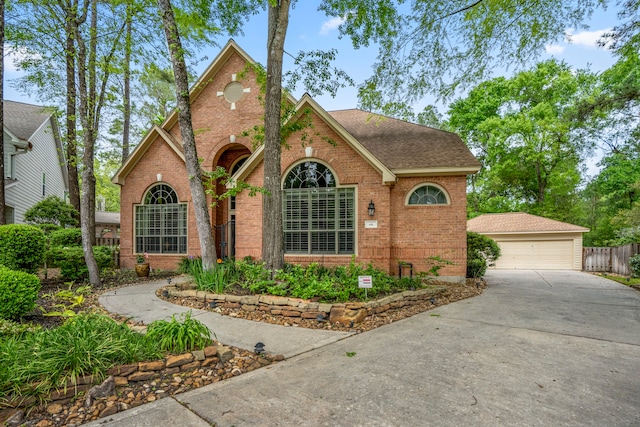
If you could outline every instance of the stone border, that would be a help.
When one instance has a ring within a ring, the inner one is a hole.
[[[251,295],[241,296],[225,294],[217,294],[196,290],[193,283],[165,286],[161,292],[167,291],[165,296],[194,298],[205,303],[212,302],[216,305],[228,309],[239,309],[250,312],[259,311],[273,315],[292,318],[315,319],[327,319],[332,323],[339,323],[349,327],[361,322],[370,315],[383,313],[391,309],[412,305],[438,296],[448,289],[443,286],[434,286],[429,288],[402,292],[387,296],[380,299],[366,302],[353,302],[329,304],[294,298],[266,295]]]
[[[228,347],[221,345],[213,345],[202,349],[178,355],[170,355],[160,360],[140,362],[132,364],[115,366],[107,371],[108,381],[112,381],[115,387],[127,386],[131,382],[147,381],[153,379],[210,366],[215,366],[219,363],[226,363],[234,357],[234,352]],[[39,403],[47,402],[48,407],[69,403],[81,393],[91,393],[91,389],[98,384],[97,379],[93,376],[79,377],[74,384],[69,379],[65,386],[51,391],[48,396],[9,396],[5,399],[0,399],[0,408],[24,409]],[[275,361],[285,360],[282,355],[266,356],[259,361],[263,365],[267,365]],[[109,406],[104,410],[116,412],[100,413],[99,418],[118,412],[116,406]],[[238,369],[239,372],[232,372],[233,376],[243,373]]]

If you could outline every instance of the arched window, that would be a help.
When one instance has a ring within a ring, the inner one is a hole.
[[[428,184],[417,187],[411,194],[407,203],[409,205],[445,205],[449,204],[448,197],[444,189],[432,184]]]
[[[355,188],[339,188],[332,172],[326,165],[313,161],[306,161],[293,167],[283,180],[283,207],[285,252],[292,254],[353,254],[355,250]]]
[[[187,203],[180,203],[175,190],[167,184],[156,184],[148,190],[143,199],[143,203],[135,207],[135,253],[145,253],[187,254]]]

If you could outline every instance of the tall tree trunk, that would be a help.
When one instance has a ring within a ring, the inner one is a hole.
[[[76,104],[77,100],[76,95],[75,67],[76,55],[76,51],[74,39],[79,24],[78,20],[77,11],[68,3],[60,2],[65,11],[66,27],[66,47],[65,51],[66,71],[66,154],[68,178],[69,196],[70,204],[79,212],[81,211],[77,162]]]
[[[130,135],[131,101],[130,86],[131,72],[130,68],[132,43],[132,21],[133,7],[130,0],[127,2],[126,11],[125,37],[123,73],[124,85],[123,101],[124,105],[123,118],[122,155],[122,163],[124,163],[129,155]]]
[[[6,224],[6,209],[5,186],[4,150],[4,136],[0,142],[0,225]],[[0,1],[0,58],[4,58],[5,8],[4,1]],[[4,94],[3,90],[4,72],[4,66],[3,61],[0,64],[0,128],[4,130],[3,98]]]
[[[282,206],[281,173],[281,111],[283,54],[287,28],[290,0],[275,1],[275,5],[270,2],[268,11],[267,74],[265,104],[264,176],[264,187],[270,195],[263,195],[263,214],[262,257],[268,270],[274,271],[283,267],[284,263],[284,248]]]
[[[83,139],[84,143],[83,152],[82,187],[83,196],[81,202],[81,231],[85,262],[88,269],[90,283],[95,286],[100,286],[99,270],[92,249],[95,239],[95,179],[93,162],[97,127],[94,129],[94,113],[96,106],[96,88],[97,8],[97,0],[91,0],[90,9],[89,50],[88,55],[83,36],[80,31],[76,31],[77,52],[80,99],[80,118],[83,128]]]
[[[175,79],[178,117],[181,137],[184,150],[186,167],[194,208],[197,228],[200,242],[201,253],[203,268],[208,269],[216,267],[216,253],[206,197],[202,181],[202,175],[198,158],[191,116],[188,76],[184,57],[184,53],[170,0],[158,0],[158,4],[162,17],[165,35],[171,56]]]

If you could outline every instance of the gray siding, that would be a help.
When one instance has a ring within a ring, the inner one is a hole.
[[[60,162],[60,158],[53,133],[50,118],[29,139],[34,147],[26,153],[17,155],[15,159],[15,177],[17,181],[9,186],[6,190],[6,204],[14,209],[14,223],[24,223],[24,213],[32,206],[47,196],[55,195],[64,200],[65,196],[65,184]],[[45,193],[43,196],[42,181],[43,173],[45,177]]]

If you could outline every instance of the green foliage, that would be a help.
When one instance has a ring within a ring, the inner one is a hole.
[[[242,271],[242,277],[240,285],[254,293],[267,293],[272,295],[289,296],[306,299],[316,298],[324,302],[343,302],[351,300],[365,300],[365,289],[358,288],[358,276],[372,276],[373,288],[366,290],[366,297],[371,298],[395,292],[424,287],[422,280],[418,278],[411,279],[405,278],[398,280],[375,268],[370,264],[365,266],[356,263],[354,257],[348,266],[339,266],[332,268],[327,268],[317,263],[311,263],[307,267],[286,264],[283,269],[277,271],[273,280],[269,280],[269,274],[262,264],[254,264],[238,262],[238,269]]]
[[[0,318],[0,340],[5,337],[16,336],[26,333],[31,332],[35,332],[39,331],[43,328],[39,325],[28,323],[21,323],[17,322],[7,319]]]
[[[41,285],[37,276],[20,271],[15,271],[0,265],[0,318],[7,319],[16,319],[28,313],[34,309],[35,305]]]
[[[83,314],[69,319],[59,328],[34,332],[26,332],[17,336],[0,338],[0,352],[3,362],[0,368],[0,395],[15,393],[19,395],[41,395],[56,387],[64,386],[68,380],[73,384],[83,375],[93,375],[99,380],[104,379],[109,368],[119,364],[133,363],[144,360],[154,360],[161,357],[161,353],[154,341],[129,329],[126,324],[119,324],[106,316],[95,314]]]
[[[36,271],[42,263],[46,244],[45,236],[42,230],[32,225],[9,224],[0,226],[0,264],[14,270],[19,270],[31,273]]]
[[[197,262],[193,263],[190,273],[194,278],[198,290],[208,291],[218,293],[224,293],[227,286],[232,286],[240,281],[241,272],[236,266],[235,262],[231,261],[220,262],[214,268],[204,269],[201,262]]]
[[[581,123],[571,119],[570,115],[579,99],[594,84],[595,76],[587,72],[573,70],[566,64],[552,60],[541,63],[508,79],[500,77],[480,84],[471,90],[466,98],[457,100],[451,104],[449,111],[449,128],[460,135],[485,167],[471,177],[468,205],[471,217],[479,213],[522,211],[564,221],[574,220],[577,215],[578,197],[577,188],[581,181],[580,166],[592,147],[593,139],[574,137]]]
[[[75,308],[82,306],[85,301],[85,297],[91,293],[91,287],[86,285],[73,289],[73,282],[70,282],[67,289],[60,290],[53,294],[44,294],[42,298],[51,299],[56,303],[52,306],[56,309],[47,312],[41,307],[39,308],[43,311],[45,316],[74,317],[76,314]]]
[[[171,321],[157,320],[151,323],[147,330],[147,336],[149,340],[156,342],[161,351],[173,353],[181,353],[197,349],[201,349],[211,344],[212,340],[210,331],[207,327],[199,321],[191,317],[191,310],[180,316],[181,320],[176,320],[175,315],[172,316]]]
[[[62,246],[53,246],[47,253],[47,258],[51,265],[54,265],[60,268],[60,273],[64,280],[78,281],[88,277],[88,269],[85,262],[84,255],[84,249],[80,246],[72,246],[68,247]],[[100,270],[113,267],[114,258],[113,257],[115,249],[108,246],[94,246],[93,253]]]
[[[187,257],[183,257],[180,261],[178,265],[178,272],[181,274],[191,274],[196,264],[200,264],[201,266],[202,260],[198,257],[189,256]]]
[[[638,254],[630,258],[629,262],[632,275],[633,278],[640,278],[640,254]]]
[[[72,206],[56,196],[49,196],[34,205],[25,212],[24,219],[28,222],[38,224],[54,224],[63,227],[73,227],[77,225],[79,214],[77,210]]]
[[[482,277],[485,273],[488,265],[496,261],[500,255],[500,248],[494,240],[486,236],[473,232],[467,232],[467,277],[474,278]]]
[[[82,246],[81,228],[65,228],[64,229],[60,229],[53,232],[49,235],[49,241],[51,246]]]

